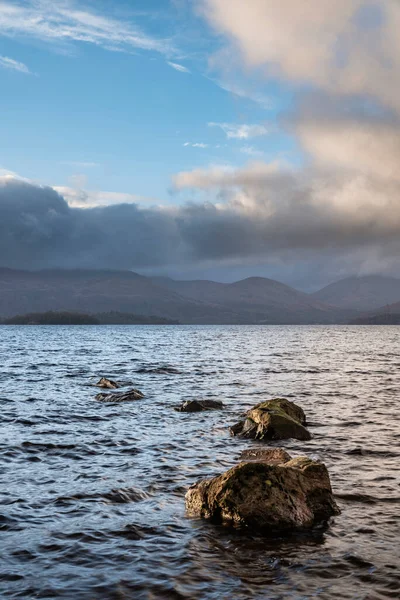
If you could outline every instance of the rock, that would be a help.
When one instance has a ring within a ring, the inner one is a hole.
[[[291,456],[284,450],[280,448],[273,448],[269,449],[259,448],[254,448],[242,452],[239,458],[243,461],[249,461],[264,462],[276,465],[285,463],[291,460]]]
[[[267,409],[282,410],[293,419],[299,422],[303,425],[307,424],[306,423],[306,416],[302,408],[298,406],[293,402],[283,398],[275,398],[270,400],[262,402],[254,406],[252,410],[257,409]]]
[[[200,412],[208,410],[216,410],[225,408],[221,401],[211,400],[192,400],[190,401],[185,401],[181,406],[176,409],[181,412]]]
[[[106,402],[121,402],[138,400],[144,398],[144,394],[138,390],[134,389],[124,392],[99,393],[95,396],[96,400]]]
[[[332,516],[340,512],[333,497],[328,473],[325,465],[304,457],[299,457],[280,464],[269,464],[265,462],[243,462],[214,478],[198,482],[189,489],[186,495],[186,508],[189,516],[209,518],[235,526],[247,527],[266,534],[309,528],[315,524],[326,521]]]
[[[173,374],[181,374],[181,371],[173,367],[168,366],[166,365],[167,366],[151,367],[142,367],[137,369],[136,371],[137,373],[160,374],[164,375]]]
[[[97,384],[94,385],[97,387],[104,388],[115,389],[120,387],[120,384],[112,380],[107,379],[109,378],[102,377]]]
[[[276,440],[293,438],[303,440],[307,440],[311,439],[311,435],[302,423],[306,421],[305,415],[301,408],[286,399],[277,398],[259,404],[247,411],[245,419],[234,425],[230,429],[232,435],[253,439],[268,440]]]

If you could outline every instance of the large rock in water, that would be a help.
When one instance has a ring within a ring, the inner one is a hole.
[[[102,378],[95,384],[96,387],[112,389],[116,389],[120,387],[119,383],[104,377],[100,377]]]
[[[183,402],[181,406],[175,409],[180,412],[200,412],[208,410],[216,410],[225,408],[221,401],[213,400],[209,400],[192,400]]]
[[[199,482],[190,488],[186,495],[186,507],[188,515],[207,518],[239,527],[247,527],[268,534],[312,527],[316,523],[324,522],[340,511],[333,498],[329,476],[325,465],[304,457],[296,458],[286,461],[284,456],[285,463],[277,464],[270,464],[265,460],[261,462],[243,462],[217,477]]]
[[[123,392],[100,393],[95,396],[96,400],[104,402],[122,402],[138,400],[144,398],[144,394],[140,391],[136,389],[132,389],[125,392]]]
[[[292,402],[281,398],[276,398],[259,404],[247,411],[245,419],[234,425],[230,429],[232,435],[237,435],[246,438],[264,440],[276,440],[293,438],[303,440],[307,440],[311,439],[311,435],[304,425],[306,421],[305,415],[302,409]]]

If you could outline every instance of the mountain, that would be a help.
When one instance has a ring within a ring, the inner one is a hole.
[[[372,311],[350,321],[351,324],[370,325],[400,325],[400,301],[398,302],[380,307],[378,310]]]
[[[219,283],[207,280],[177,281],[166,278],[153,278],[160,284],[177,293],[190,299],[196,299],[214,306],[224,306],[245,316],[247,321],[270,323],[331,323],[343,322],[350,317],[350,313],[328,306],[306,294],[274,280],[258,277],[251,277],[234,283]]]
[[[51,311],[75,311],[89,313],[104,313],[112,311],[157,316],[189,323],[222,323],[241,322],[241,316],[223,307],[213,309],[201,302],[183,297],[154,283],[150,279],[129,271],[83,270],[64,270],[60,269],[37,271],[22,271],[2,268],[0,272],[0,316],[5,318],[20,314]]]
[[[58,269],[38,271],[24,271],[2,268],[0,272],[0,316],[5,318],[20,314],[51,311],[75,311],[93,314],[97,313],[116,312],[161,317],[186,323],[203,324],[249,323],[294,324],[347,322],[356,314],[326,305],[312,297],[274,280],[254,277],[230,284],[207,281],[176,281],[166,278],[148,278],[129,271],[85,270],[66,270]]]
[[[311,294],[312,298],[321,302],[344,309],[354,309],[364,311],[372,311],[386,305],[400,301],[400,279],[374,275],[376,276],[350,277],[331,284],[316,292]]]

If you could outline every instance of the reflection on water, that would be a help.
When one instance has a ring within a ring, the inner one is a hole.
[[[1,482],[0,513],[1,544],[0,593],[3,598],[128,599],[306,599],[310,598],[375,600],[399,597],[399,456],[400,330],[395,327],[251,326],[156,326],[54,327],[0,327]],[[310,534],[272,540],[260,538],[184,517],[184,493],[199,478],[219,473],[233,465],[242,450],[258,443],[231,438],[227,427],[260,399],[284,395],[304,407],[314,439],[308,442],[289,441],[283,446],[294,455],[305,453],[326,462],[342,513],[327,529],[317,529]],[[130,382],[145,393],[145,399],[132,403],[112,405],[95,402],[93,383],[102,375]],[[192,414],[175,412],[174,406],[192,398],[214,398],[226,403],[225,411]]]

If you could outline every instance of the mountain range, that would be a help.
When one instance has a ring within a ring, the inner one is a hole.
[[[90,313],[103,313],[111,311],[141,315],[154,315],[183,323],[204,324],[256,323],[275,324],[311,324],[346,323],[372,311],[384,310],[384,305],[400,302],[400,279],[379,276],[355,277],[340,280],[310,295],[274,280],[260,277],[252,277],[232,283],[221,283],[207,280],[179,281],[164,277],[146,277],[130,271],[92,270],[67,270],[57,269],[37,271],[26,271],[0,268],[0,317],[5,318],[30,312],[57,311],[76,311]]]

